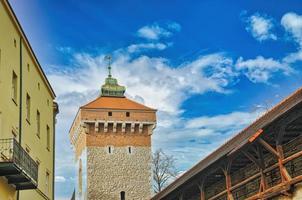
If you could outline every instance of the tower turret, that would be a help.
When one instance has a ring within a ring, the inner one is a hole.
[[[90,103],[80,107],[70,130],[70,139],[75,151],[76,169],[77,179],[75,196],[77,200],[123,200],[127,199],[136,200],[149,200],[151,197],[151,136],[156,124],[156,110],[131,100],[124,96],[125,87],[118,85],[117,79],[113,78],[111,74],[111,60],[109,60],[108,69],[109,72],[104,84],[101,89],[101,95]]]

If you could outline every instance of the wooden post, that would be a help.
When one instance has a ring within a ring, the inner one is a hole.
[[[232,193],[230,187],[231,189],[231,179],[230,172],[231,168],[232,160],[228,160],[228,161],[227,165],[223,168],[223,172],[225,176],[226,183],[227,197],[228,200],[234,200]]]
[[[281,143],[282,145],[282,141],[279,139],[283,137],[277,137],[276,145],[276,149],[275,149],[269,144],[261,138],[258,139],[259,143],[270,152],[275,156],[277,157],[279,169],[280,170],[280,174],[282,181],[283,182],[291,180],[291,178],[289,174],[284,166],[282,161],[284,158],[283,149]]]
[[[199,183],[198,182],[198,186],[200,191],[200,200],[206,200],[205,197],[204,185],[205,179],[201,179],[203,180]]]
[[[258,167],[260,175],[260,183],[258,195],[261,196],[261,192],[264,192],[266,190],[267,186],[267,184],[264,173],[265,166],[264,162],[263,153],[261,148],[258,144],[257,148],[251,147],[253,151],[257,154],[258,159],[251,154],[247,151],[242,151],[245,156],[250,160]]]
[[[182,192],[179,196],[178,200],[184,200],[184,196]]]
[[[288,181],[292,179],[287,170],[284,166],[282,160],[284,159],[284,155],[282,146],[280,145],[278,145],[276,146],[277,150],[277,151],[279,155],[278,162],[280,173],[280,177],[281,175],[282,182],[284,182]]]
[[[280,173],[280,174],[282,181],[283,182],[291,180],[291,177],[288,172],[284,166],[282,161],[284,158],[284,154],[282,145],[285,132],[285,125],[284,125],[279,128],[278,127],[278,131],[276,139],[276,149],[278,153],[279,157],[278,158],[278,162]]]
[[[264,172],[265,166],[263,154],[263,149],[258,144],[257,149],[257,154],[259,158],[260,168],[261,181],[260,184],[260,192],[264,192],[267,188],[267,183]]]

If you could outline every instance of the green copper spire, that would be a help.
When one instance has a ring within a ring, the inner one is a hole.
[[[118,85],[117,79],[113,78],[111,74],[111,59],[112,59],[110,55],[106,56],[105,55],[105,60],[108,60],[108,76],[105,80],[105,84],[103,86],[102,84],[101,92],[101,96],[107,96],[120,97],[124,97],[125,89],[125,87],[123,86]]]
[[[112,77],[111,72],[111,62],[112,58],[111,55],[106,55],[104,59],[107,60],[108,60],[108,68],[107,66],[108,70],[108,77],[112,78],[110,77]]]

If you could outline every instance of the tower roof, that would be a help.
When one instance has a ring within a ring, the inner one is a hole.
[[[108,76],[105,80],[105,84],[101,86],[101,96],[107,96],[120,97],[124,97],[125,90],[126,90],[124,86],[120,86],[118,83],[117,79],[113,78],[111,74],[111,56],[106,56],[105,59],[108,60]]]
[[[143,105],[143,104],[138,103],[129,99],[125,97],[119,97],[101,96],[89,103],[81,107],[81,108],[92,109],[108,109],[127,110],[141,110],[156,111],[156,110]]]
[[[117,79],[113,78],[111,74],[111,56],[105,56],[105,59],[108,60],[108,76],[105,80],[105,84],[101,86],[101,93],[99,97],[98,98],[83,106],[81,106],[81,108],[88,109],[107,109],[128,110],[143,110],[156,111],[156,110],[143,105],[143,104],[138,103],[129,99],[124,96],[125,91],[125,87],[119,85]]]

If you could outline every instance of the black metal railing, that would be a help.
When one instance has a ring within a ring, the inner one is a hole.
[[[11,138],[12,139],[0,139],[0,165],[2,163],[1,162],[8,163],[12,163],[18,167],[21,171],[23,173],[29,178],[36,184],[37,184],[38,176],[38,165],[30,156],[21,146],[15,139]]]

